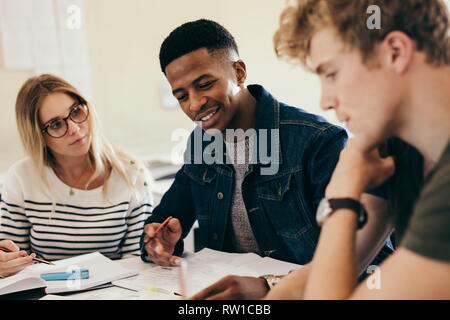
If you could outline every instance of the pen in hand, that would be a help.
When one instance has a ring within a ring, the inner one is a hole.
[[[164,222],[160,223],[155,222],[148,224],[144,227],[144,236],[142,241],[149,259],[153,262],[161,266],[174,267],[179,265],[180,258],[172,255],[175,250],[176,244],[181,237],[182,229],[181,225],[178,219],[171,216],[169,216]]]
[[[169,216],[156,230],[153,237],[150,237],[146,235],[145,239],[144,237],[144,242],[147,243],[154,237],[155,237],[158,232],[172,219],[172,216]]]
[[[33,258],[33,262],[34,261],[47,264],[52,265],[54,265],[54,263],[52,263],[52,262],[37,258]],[[8,250],[10,249],[0,247],[0,251],[7,252],[5,253],[10,253],[14,251]]]

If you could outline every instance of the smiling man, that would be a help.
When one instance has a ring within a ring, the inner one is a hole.
[[[160,56],[161,68],[168,80],[183,112],[199,125],[192,134],[188,144],[187,161],[177,174],[174,182],[146,223],[141,243],[143,259],[167,266],[176,265],[177,259],[183,252],[183,239],[188,233],[196,219],[199,224],[198,242],[200,246],[228,252],[250,252],[300,264],[306,264],[311,260],[320,231],[315,219],[315,212],[347,137],[345,130],[329,123],[322,118],[279,102],[260,85],[246,85],[247,70],[244,61],[240,59],[237,46],[231,34],[217,23],[207,20],[199,20],[181,25],[170,34],[161,45]],[[275,277],[260,278],[225,278],[215,292],[200,297],[260,298],[269,289],[267,280]],[[198,149],[202,157],[207,150],[213,155],[214,163],[188,161],[196,158]],[[267,162],[262,155],[271,154],[271,161],[276,163],[275,170],[269,173],[263,170],[272,164]],[[174,218],[155,236],[155,231],[169,215]],[[206,142],[212,141],[213,135],[217,146],[224,146],[210,150]],[[237,290],[226,291],[221,289],[233,287]],[[239,130],[245,134],[228,134]]]
[[[345,205],[317,210],[317,216],[322,226],[318,247],[311,264],[307,280],[296,281],[295,273],[285,279],[269,294],[268,299],[291,297],[292,291],[301,292],[304,299],[375,299],[450,299],[450,293],[450,150],[450,41],[448,9],[442,0],[375,0],[297,0],[297,6],[288,8],[282,14],[280,27],[274,37],[277,54],[299,61],[320,77],[322,88],[321,108],[335,110],[338,118],[355,134],[341,154],[338,164],[326,189],[324,203],[330,204],[345,200]],[[364,190],[382,183],[388,179],[387,188],[390,209],[400,247],[378,269],[380,286],[375,289],[363,284],[357,285],[355,267],[355,237],[362,211],[360,201]],[[381,29],[366,28],[367,8],[374,4],[379,6],[381,14]],[[383,158],[379,148],[389,139],[389,156]]]

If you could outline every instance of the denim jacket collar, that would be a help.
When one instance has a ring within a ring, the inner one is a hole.
[[[249,85],[247,88],[252,95],[257,101],[257,112],[255,129],[279,129],[280,116],[279,113],[279,104],[277,100],[268,92],[260,85]]]
[[[261,136],[262,130],[267,130],[266,138],[267,154],[271,156],[272,152],[278,152],[278,163],[282,165],[281,144],[279,133],[280,127],[280,106],[278,101],[267,91],[261,85],[249,85],[247,88],[252,95],[257,101],[257,112],[255,128],[257,133],[258,143],[265,137]],[[275,144],[272,143],[271,138],[271,134],[275,134]],[[259,155],[258,157],[258,164],[260,162]]]
[[[261,85],[249,85],[247,88],[252,95],[257,101],[257,112],[255,124],[256,136],[255,142],[258,142],[258,152],[260,149],[261,143],[261,139],[265,139],[267,148],[265,155],[272,155],[272,152],[277,152],[277,162],[282,165],[282,160],[279,137],[280,115],[280,109],[279,102],[268,92]],[[215,150],[206,149],[216,138],[204,132],[198,125],[189,137],[188,146],[184,156],[185,164],[199,164],[204,162],[195,158],[199,150],[196,150],[193,141],[198,141],[199,137],[202,141],[201,154],[210,157],[215,157]],[[226,164],[226,147],[224,143],[222,144],[223,156],[221,163],[213,164],[222,167],[228,167]],[[259,151],[257,154],[257,165],[264,165],[260,156]],[[253,167],[250,163],[249,172],[253,171]]]

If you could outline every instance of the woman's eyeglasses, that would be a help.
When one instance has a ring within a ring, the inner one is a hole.
[[[70,112],[68,116],[62,119],[54,119],[41,130],[46,133],[50,136],[54,138],[60,138],[66,135],[68,131],[68,123],[67,121],[70,117],[70,120],[77,124],[81,124],[87,120],[89,116],[89,110],[87,106],[82,104],[80,104],[73,107]]]

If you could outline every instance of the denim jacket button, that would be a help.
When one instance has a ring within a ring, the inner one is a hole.
[[[222,192],[218,192],[217,194],[217,198],[220,200],[222,200],[224,196]]]

